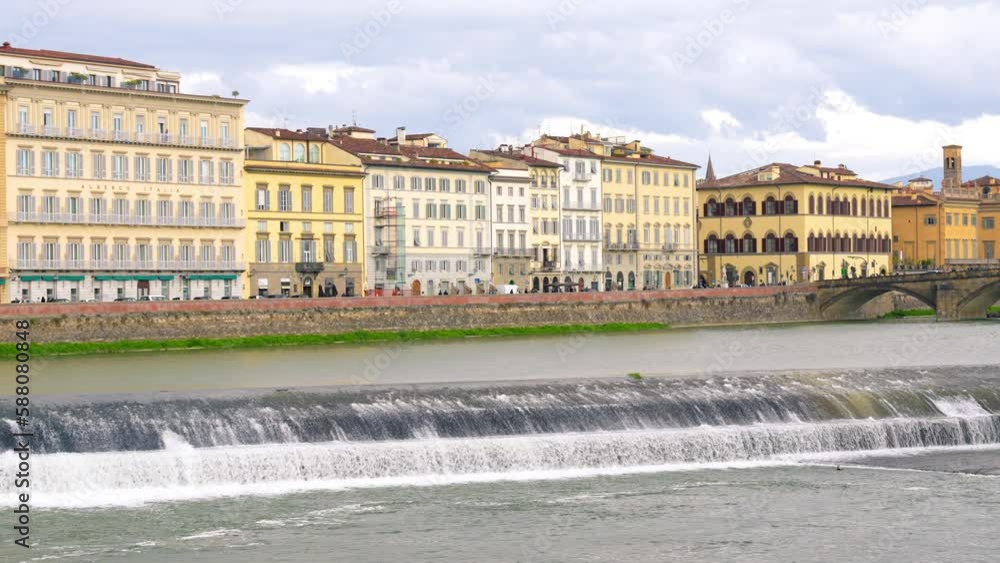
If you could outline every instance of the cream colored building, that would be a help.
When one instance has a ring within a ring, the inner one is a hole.
[[[246,260],[243,241],[245,220],[241,174],[244,160],[241,140],[245,100],[182,94],[179,74],[128,60],[79,54],[20,49],[5,43],[0,49],[0,72],[5,101],[5,194],[9,275],[7,298],[28,300],[57,299],[110,301],[117,298],[159,294],[167,298],[219,298],[240,295]]]
[[[374,294],[402,293],[407,295],[482,294],[490,291],[492,272],[492,239],[489,186],[494,170],[448,148],[445,139],[431,134],[407,136],[404,128],[397,129],[395,139],[375,138],[373,131],[357,127],[334,130],[331,139],[336,146],[353,155],[364,168],[366,175],[364,189],[366,257],[366,290]]]
[[[365,174],[357,158],[332,144],[326,129],[299,130],[250,128],[246,132],[247,157],[244,178],[248,222],[246,245],[251,256],[247,275],[247,294],[261,296],[278,295],[311,297],[356,296],[361,294],[364,281],[364,241],[362,188]]]

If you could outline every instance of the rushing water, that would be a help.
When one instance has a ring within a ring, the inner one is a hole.
[[[867,560],[882,561],[993,561],[1000,542],[986,528],[1000,504],[1000,349],[996,322],[949,325],[901,323],[803,326],[752,330],[726,329],[415,345],[186,353],[50,360],[38,369],[32,465],[36,547],[30,557],[81,561],[570,561]],[[0,425],[0,467],[14,467],[12,421]],[[0,505],[13,505],[12,476],[0,472]],[[0,548],[2,560],[30,559],[7,544]]]

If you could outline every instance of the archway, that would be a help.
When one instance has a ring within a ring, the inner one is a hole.
[[[585,281],[583,277],[580,277],[578,281],[578,291],[582,292],[585,286]]]
[[[635,290],[636,276],[634,272],[629,272],[628,277],[628,288],[630,291]]]
[[[835,295],[830,299],[821,305],[821,312],[828,318],[840,319],[847,318],[858,312],[871,301],[884,294],[896,292],[910,296],[924,304],[931,309],[937,310],[937,304],[933,299],[920,294],[905,287],[891,284],[868,283]]]
[[[989,316],[991,308],[1000,305],[1000,281],[987,285],[972,293],[961,301],[958,308],[962,318],[977,318]]]
[[[612,291],[614,281],[611,272],[607,272],[605,276],[605,291]]]
[[[421,282],[418,280],[414,280],[411,285],[411,295],[418,296],[422,295],[422,291]]]
[[[532,281],[532,291],[537,294],[540,290],[540,281],[538,277],[534,277]]]
[[[308,298],[313,297],[313,280],[309,277],[305,277],[303,280],[303,287],[302,296]]]
[[[548,277],[544,277],[543,280],[543,285],[542,285],[544,294],[545,293],[550,293],[551,291],[551,285],[550,280]]]
[[[617,285],[616,290],[621,291],[625,290],[625,280],[623,271],[617,274]]]
[[[744,285],[751,287],[756,287],[756,273],[752,270],[748,270],[744,273],[743,280]]]

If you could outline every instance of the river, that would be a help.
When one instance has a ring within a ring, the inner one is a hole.
[[[1000,542],[993,533],[1000,494],[1000,323],[887,322],[680,330],[647,333],[383,345],[188,352],[38,359],[33,379],[33,550],[0,545],[0,561],[253,561],[829,561],[994,561]],[[12,420],[0,427],[0,506],[14,505]]]

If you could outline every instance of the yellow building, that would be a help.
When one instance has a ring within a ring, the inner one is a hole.
[[[996,221],[1000,207],[1000,180],[988,176],[967,182],[962,182],[962,146],[950,145],[943,148],[945,173],[941,192],[935,192],[933,184],[928,178],[914,178],[906,187],[893,197],[893,230],[897,264],[906,267],[964,267],[996,264],[998,235]]]
[[[247,149],[244,178],[248,223],[245,246],[253,252],[247,275],[246,294],[261,296],[276,295],[314,297],[359,296],[365,275],[363,257],[358,250],[364,247],[364,220],[362,190],[364,173],[359,160],[330,143],[327,130],[292,131],[285,129],[248,128],[245,133]]]
[[[894,187],[861,179],[843,165],[836,168],[823,167],[819,160],[812,165],[800,166],[775,163],[717,180],[703,182],[698,188],[701,213],[698,233],[703,246],[700,282],[711,285],[771,285],[830,279],[885,275],[892,271],[892,225],[890,200]]]
[[[625,137],[604,137],[586,131],[567,137],[543,136],[536,145],[588,151],[602,158],[601,171],[604,291],[619,290],[689,288],[694,285],[698,251],[695,242],[696,207],[695,178],[696,165],[657,155],[637,141],[627,142]]]
[[[9,298],[32,301],[58,299],[105,301],[149,295],[171,298],[219,298],[242,294],[240,273],[245,269],[243,239],[245,219],[240,175],[243,167],[241,137],[245,100],[184,94],[180,90],[180,75],[140,63],[107,57],[15,48],[6,42],[0,48],[0,76],[5,77],[5,194],[9,232],[4,250],[9,258]]]

